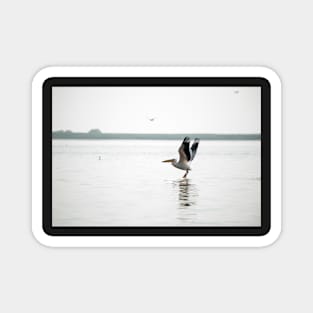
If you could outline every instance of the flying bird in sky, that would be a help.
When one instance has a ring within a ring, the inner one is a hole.
[[[200,139],[199,138],[195,138],[195,139],[190,149],[190,139],[189,137],[185,137],[181,145],[178,150],[179,154],[179,158],[178,163],[176,159],[171,159],[163,161],[161,162],[166,162],[170,163],[175,167],[182,170],[185,170],[186,172],[182,178],[186,178],[188,174],[191,169],[190,164],[196,155],[199,144]]]
[[[152,118],[148,118],[150,122],[152,122],[157,118],[154,117],[150,117]]]

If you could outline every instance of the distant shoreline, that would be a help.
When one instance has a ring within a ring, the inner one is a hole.
[[[185,136],[189,136],[191,139],[198,138],[202,140],[260,140],[262,135],[258,134],[202,134],[198,133],[190,134],[192,133],[180,134],[149,134],[127,133],[106,133],[96,132],[91,131],[87,133],[66,131],[56,131],[52,133],[52,139],[71,139],[98,140],[160,140],[182,140]]]

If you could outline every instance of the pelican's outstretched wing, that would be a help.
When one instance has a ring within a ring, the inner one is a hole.
[[[189,137],[185,137],[181,145],[178,150],[180,158],[179,157],[179,162],[189,162],[191,159],[191,155],[189,146],[190,144],[190,139]]]
[[[195,138],[195,139],[191,147],[191,161],[193,160],[197,152],[198,147],[200,139],[199,138]]]

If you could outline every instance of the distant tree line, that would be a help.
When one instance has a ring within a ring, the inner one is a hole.
[[[142,140],[146,139],[155,140],[178,140],[183,139],[187,135],[192,138],[199,138],[203,140],[259,140],[262,136],[259,134],[201,134],[197,133],[193,134],[187,133],[189,134],[149,134],[127,133],[103,133],[98,129],[92,129],[87,132],[73,132],[70,130],[60,130],[52,132],[52,139],[92,139],[90,140],[98,139],[125,139]]]

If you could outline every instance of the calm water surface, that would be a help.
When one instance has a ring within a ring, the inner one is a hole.
[[[144,226],[173,226],[260,226],[260,141],[200,141],[198,152],[191,166],[192,170],[186,179],[182,179],[184,172],[167,163],[161,163],[164,159],[178,158],[179,141],[153,140],[53,140],[53,226],[60,226]]]

